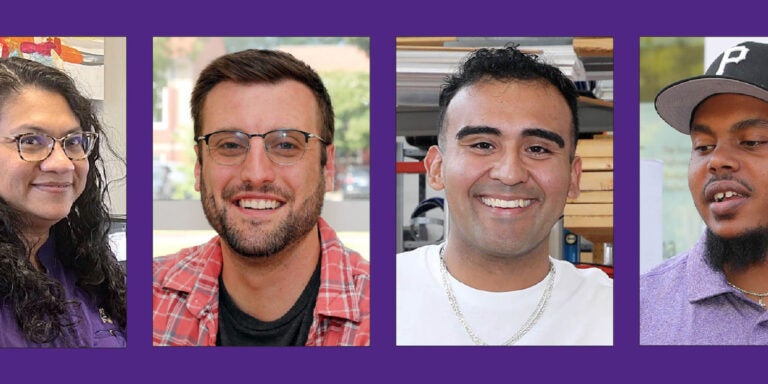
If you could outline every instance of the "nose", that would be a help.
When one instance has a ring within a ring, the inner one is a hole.
[[[65,153],[60,142],[54,142],[52,151],[47,158],[40,163],[41,170],[48,172],[52,172],[61,173],[74,171],[75,167],[73,162]]]
[[[723,171],[736,172],[740,167],[740,161],[738,156],[729,144],[718,144],[713,150],[710,156],[708,165],[710,172],[716,174]]]
[[[490,161],[493,161],[492,167],[489,175],[493,179],[498,180],[504,184],[509,185],[514,185],[520,183],[524,183],[528,181],[530,175],[527,167],[519,152],[514,149],[509,149],[501,154],[497,159]]]
[[[273,182],[276,176],[275,165],[269,158],[261,138],[251,138],[252,142],[241,167],[241,180],[256,185]]]

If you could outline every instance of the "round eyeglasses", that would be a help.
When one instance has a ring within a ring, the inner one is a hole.
[[[263,134],[249,134],[235,130],[224,130],[197,137],[197,141],[204,140],[208,146],[209,153],[216,164],[228,166],[241,164],[245,159],[250,148],[250,140],[254,137],[262,137],[267,156],[272,162],[282,165],[289,165],[300,161],[306,151],[310,138],[315,138],[327,145],[326,141],[314,134],[294,129],[273,130]]]
[[[71,160],[82,160],[88,157],[95,146],[98,138],[98,133],[94,132],[73,132],[58,139],[43,133],[25,133],[9,137],[2,137],[5,139],[15,141],[17,144],[18,153],[21,159],[30,162],[35,162],[42,161],[48,158],[52,152],[56,141],[60,144],[66,156]]]

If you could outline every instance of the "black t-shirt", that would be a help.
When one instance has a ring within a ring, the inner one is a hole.
[[[309,331],[313,321],[313,313],[317,298],[320,284],[320,262],[319,262],[309,282],[297,301],[287,313],[275,321],[265,322],[251,316],[239,309],[229,295],[220,274],[219,279],[219,301],[220,305],[219,312],[218,329],[216,341],[216,346],[302,346],[306,343]]]

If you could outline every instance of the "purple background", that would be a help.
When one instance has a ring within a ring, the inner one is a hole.
[[[767,350],[759,347],[638,347],[638,37],[643,36],[766,35],[764,4],[754,0],[755,10],[740,2],[737,9],[726,9],[730,3],[718,3],[718,7],[705,9],[704,2],[678,9],[674,1],[610,2],[605,1],[505,2],[474,2],[453,6],[448,1],[420,2],[315,1],[305,6],[294,2],[178,2],[178,6],[163,1],[115,2],[53,2],[49,5],[16,0],[0,9],[0,35],[47,35],[128,36],[128,205],[130,232],[128,237],[130,346],[125,350],[0,350],[1,382],[17,379],[34,382],[61,381],[136,383],[141,382],[199,382],[213,380],[257,380],[380,382],[396,380],[433,382],[540,381],[596,382],[614,380],[634,382],[663,379],[716,380],[760,377]],[[152,348],[151,343],[151,121],[151,72],[152,36],[371,36],[372,156],[371,232],[373,345],[369,348],[279,349],[271,348]],[[614,36],[615,63],[615,334],[615,347],[565,347],[477,348],[395,347],[394,285],[395,265],[395,60],[395,36],[473,36]]]

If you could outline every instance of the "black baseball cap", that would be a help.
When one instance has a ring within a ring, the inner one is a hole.
[[[722,52],[709,67],[704,75],[682,80],[667,86],[659,92],[655,99],[655,107],[659,115],[672,127],[685,134],[690,134],[690,125],[695,108],[707,98],[716,94],[730,93],[748,95],[768,102],[768,44],[753,42],[743,42]]]

